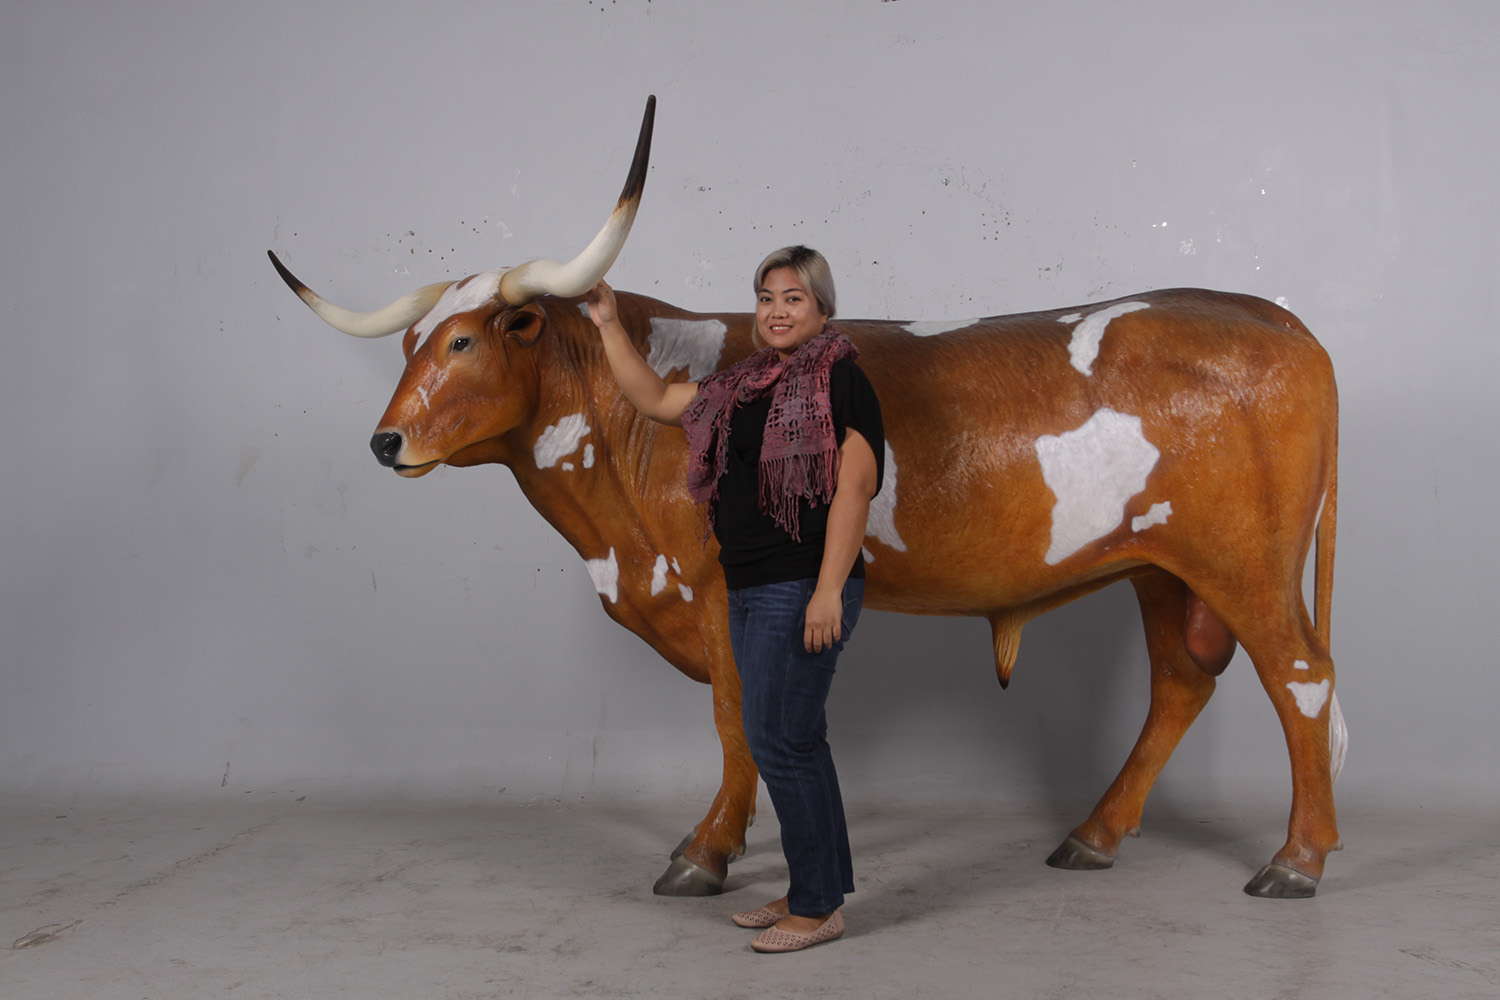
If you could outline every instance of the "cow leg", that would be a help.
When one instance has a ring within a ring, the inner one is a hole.
[[[729,862],[744,853],[746,829],[753,814],[758,776],[745,739],[740,711],[740,687],[725,629],[719,651],[710,664],[715,721],[723,753],[722,784],[704,818],[673,853],[671,863],[652,888],[656,894],[670,896],[697,896],[718,895],[723,889]]]
[[[1274,898],[1312,897],[1323,872],[1326,854],[1341,847],[1332,792],[1332,753],[1329,737],[1333,702],[1334,668],[1326,647],[1302,609],[1295,619],[1283,611],[1280,621],[1296,621],[1292,627],[1278,626],[1277,617],[1270,610],[1252,617],[1240,636],[1282,723],[1291,760],[1293,796],[1286,843],[1244,888],[1251,895]]]
[[[1151,703],[1143,729],[1122,770],[1084,823],[1077,827],[1046,861],[1054,867],[1076,870],[1109,868],[1113,863],[1124,835],[1138,835],[1146,797],[1180,739],[1215,691],[1215,677],[1233,652],[1234,640],[1225,628],[1220,635],[1205,627],[1204,613],[1211,614],[1180,579],[1163,571],[1133,578],[1144,623],[1151,668]]]

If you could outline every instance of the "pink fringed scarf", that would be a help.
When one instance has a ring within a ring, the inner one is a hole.
[[[727,465],[731,416],[735,407],[773,392],[759,460],[759,508],[799,542],[799,500],[831,503],[837,480],[839,454],[832,414],[830,394],[830,368],[839,360],[858,357],[858,347],[830,325],[784,360],[769,346],[739,363],[700,382],[697,396],[680,418],[691,449],[688,477],[688,492],[697,503],[705,506],[706,528],[711,533],[719,483]]]

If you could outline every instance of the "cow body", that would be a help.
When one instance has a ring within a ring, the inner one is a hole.
[[[1111,791],[1052,860],[1066,867],[1099,867],[1111,861],[1122,836],[1138,827],[1146,793],[1177,741],[1206,701],[1238,638],[1251,656],[1286,726],[1295,779],[1291,836],[1267,874],[1269,895],[1309,893],[1337,839],[1332,808],[1329,736],[1333,663],[1300,598],[1302,570],[1321,510],[1331,543],[1337,407],[1332,368],[1322,349],[1292,313],[1257,298],[1196,290],[1154,291],[1111,303],[946,325],[842,320],[886,413],[888,479],[869,519],[867,606],[908,613],[983,616],[991,622],[1001,683],[1008,679],[1022,625],[1033,616],[1120,579],[1132,578],[1142,606],[1152,664],[1153,703],[1142,738]],[[580,299],[544,297],[518,309],[497,301],[446,318],[420,339],[408,333],[408,367],[377,433],[405,441],[394,467],[409,476],[445,464],[506,463],[529,500],[586,560],[605,610],[692,678],[711,683],[725,759],[721,792],[657,890],[684,893],[716,891],[754,808],[755,771],[744,742],[716,545],[702,545],[700,516],[685,493],[686,437],[640,416],[617,389]],[[620,293],[620,319],[643,355],[671,381],[696,380],[751,353],[751,314],[691,314],[652,299]],[[1319,575],[1324,625],[1332,545]],[[473,340],[458,368],[448,347],[461,336]]]

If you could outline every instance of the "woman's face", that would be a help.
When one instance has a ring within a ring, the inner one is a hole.
[[[821,333],[829,318],[819,309],[816,299],[793,268],[783,267],[768,271],[757,296],[756,327],[759,336],[764,343],[776,349],[782,358],[786,358],[804,343]]]

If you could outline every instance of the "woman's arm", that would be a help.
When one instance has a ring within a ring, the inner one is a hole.
[[[605,354],[616,381],[626,398],[644,415],[663,424],[680,425],[680,418],[697,394],[697,383],[667,383],[644,361],[618,320],[614,291],[601,279],[587,296],[590,317],[599,329]]]
[[[828,515],[823,558],[816,587],[807,609],[805,619],[804,646],[810,652],[819,652],[841,638],[842,596],[843,587],[863,544],[870,502],[876,493],[877,471],[875,456],[869,442],[853,427],[848,427],[840,451],[840,471]]]

